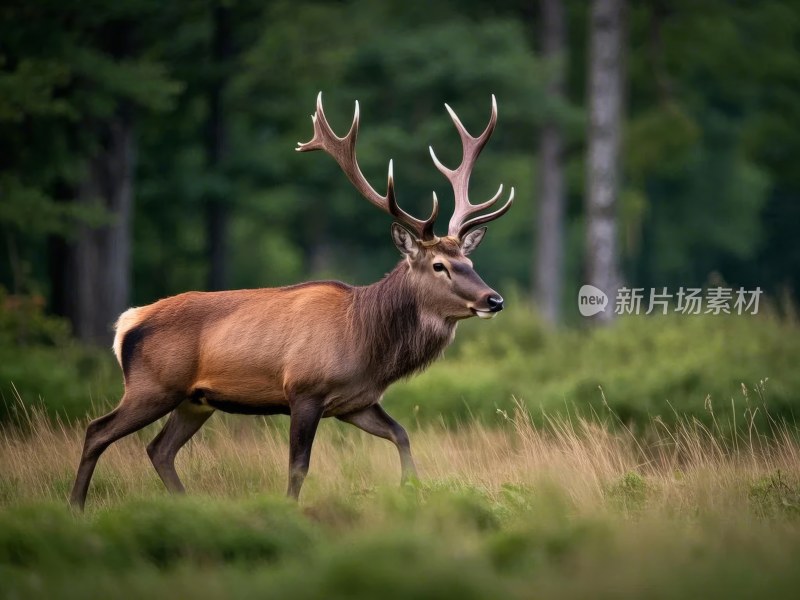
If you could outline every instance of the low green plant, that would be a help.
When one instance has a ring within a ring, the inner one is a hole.
[[[47,315],[44,310],[44,300],[37,297],[11,296],[0,287],[0,422],[12,422],[23,426],[27,420],[26,413],[31,406],[40,407],[52,416],[68,420],[83,418],[89,411],[96,412],[103,411],[105,407],[118,401],[122,388],[121,374],[110,351],[77,343],[71,338],[69,324],[63,319]]]
[[[749,486],[748,497],[752,506],[756,513],[764,517],[773,517],[777,515],[783,515],[800,516],[800,483],[794,481],[780,469],[773,473],[759,478]]]
[[[636,472],[627,472],[619,480],[608,486],[606,494],[612,505],[629,514],[640,512],[645,505],[649,491],[649,487],[644,478]]]
[[[792,422],[800,409],[800,332],[794,320],[770,314],[750,315],[628,317],[607,328],[548,331],[534,315],[522,307],[505,311],[493,322],[466,322],[461,326],[454,346],[425,373],[388,389],[386,407],[409,422],[443,421],[452,425],[475,418],[499,424],[498,410],[511,412],[519,402],[541,423],[541,414],[569,413],[587,415],[592,413],[631,425],[642,425],[657,417],[670,424],[680,415],[723,429],[732,429],[735,420],[752,419],[756,429],[770,429],[770,420],[763,416],[766,411],[772,419]]]

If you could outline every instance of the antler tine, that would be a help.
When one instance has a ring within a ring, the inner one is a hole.
[[[511,187],[509,198],[501,208],[493,212],[475,217],[463,223],[460,227],[457,236],[460,240],[470,229],[494,220],[506,213],[511,207],[513,203],[515,191],[513,187]],[[499,196],[499,192],[496,197],[497,199]]]
[[[474,205],[469,202],[468,190],[471,173],[480,153],[495,129],[497,118],[497,109],[496,98],[492,94],[492,104],[490,120],[483,132],[477,137],[472,136],[449,105],[444,105],[452,119],[462,141],[463,151],[461,164],[454,170],[447,167],[438,160],[432,147],[429,148],[431,156],[436,167],[451,183],[454,192],[455,208],[448,227],[448,235],[460,237],[470,228],[497,218],[507,211],[513,200],[513,189],[510,199],[504,207],[488,215],[471,219],[469,217],[493,206],[502,194],[503,186],[501,185],[496,194],[487,201]]]
[[[356,143],[360,121],[359,105],[356,100],[353,121],[345,138],[338,137],[333,131],[325,116],[322,101],[322,91],[317,95],[316,111],[312,118],[315,133],[310,141],[298,144],[296,151],[323,150],[334,158],[350,181],[361,194],[374,205],[386,212],[411,229],[423,240],[435,239],[433,228],[435,220],[438,215],[438,201],[434,195],[432,216],[425,220],[416,219],[398,206],[395,195],[393,171],[393,163],[390,159],[389,165],[386,195],[382,196],[371,186],[364,176],[358,164],[356,156]]]

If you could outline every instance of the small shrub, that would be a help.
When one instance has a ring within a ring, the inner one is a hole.
[[[607,488],[607,497],[615,507],[627,513],[639,513],[644,507],[648,497],[649,487],[645,480],[638,474],[634,472],[628,472],[617,481]]]
[[[498,532],[487,539],[485,550],[493,565],[501,571],[522,572],[533,572],[545,565],[557,565],[563,563],[576,553],[597,542],[605,541],[608,532],[605,528],[588,521],[574,520],[567,520],[556,523],[534,518],[525,525]]]
[[[27,505],[0,512],[0,564],[32,568],[39,567],[64,568],[73,566],[127,568],[134,564],[145,564],[163,568],[187,560],[210,563],[273,561],[286,556],[301,556],[308,551],[314,538],[310,525],[291,503],[278,499],[229,503],[189,497],[127,502],[89,517],[74,516],[65,505]]]
[[[278,598],[325,598],[329,600],[354,600],[380,598],[387,600],[414,598],[465,600],[509,597],[508,584],[498,577],[487,561],[464,548],[429,534],[420,534],[410,531],[386,530],[379,533],[359,536],[327,547],[316,559],[276,578],[270,591]]]
[[[750,485],[748,496],[751,506],[758,515],[764,517],[772,517],[782,514],[796,516],[800,515],[800,485],[787,481],[785,474],[778,469],[775,473],[760,478]]]

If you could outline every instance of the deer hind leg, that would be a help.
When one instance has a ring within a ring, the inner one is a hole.
[[[87,428],[83,451],[70,499],[72,505],[82,510],[84,506],[88,489],[97,461],[102,453],[114,442],[148,425],[170,412],[181,402],[184,398],[160,390],[134,391],[127,389],[118,407],[111,412],[91,422]]]
[[[183,493],[185,489],[178,475],[174,464],[177,453],[202,426],[215,411],[205,406],[196,406],[189,401],[185,401],[173,411],[164,427],[148,446],[147,451],[155,469],[168,490],[174,493]]]

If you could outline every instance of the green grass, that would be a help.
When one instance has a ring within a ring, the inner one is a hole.
[[[568,498],[552,498],[553,490],[529,490],[495,498],[480,489],[434,490],[424,488],[401,491],[382,490],[366,499],[325,498],[299,508],[273,497],[258,501],[160,497],[127,502],[83,516],[71,515],[63,505],[44,504],[10,508],[0,514],[0,597],[13,598],[138,598],[396,598],[609,598],[632,597],[680,598],[795,597],[800,575],[795,565],[800,552],[800,525],[786,513],[769,519],[759,518],[746,509],[740,514],[661,517],[607,507],[595,517],[571,515]]]
[[[186,497],[171,497],[164,491],[146,457],[143,446],[159,426],[113,445],[101,459],[84,514],[73,513],[65,503],[81,444],[82,428],[61,427],[34,413],[24,429],[0,428],[0,598],[347,598],[665,598],[794,598],[800,582],[800,435],[785,425],[768,436],[744,427],[731,439],[686,418],[672,427],[656,421],[637,436],[594,419],[548,417],[544,427],[535,427],[526,414],[516,411],[505,428],[489,428],[474,420],[455,430],[429,426],[411,433],[422,478],[398,489],[399,461],[392,445],[339,424],[323,421],[314,450],[312,466],[299,506],[284,499],[286,451],[285,428],[257,419],[214,419],[179,457],[178,468],[190,492]]]

